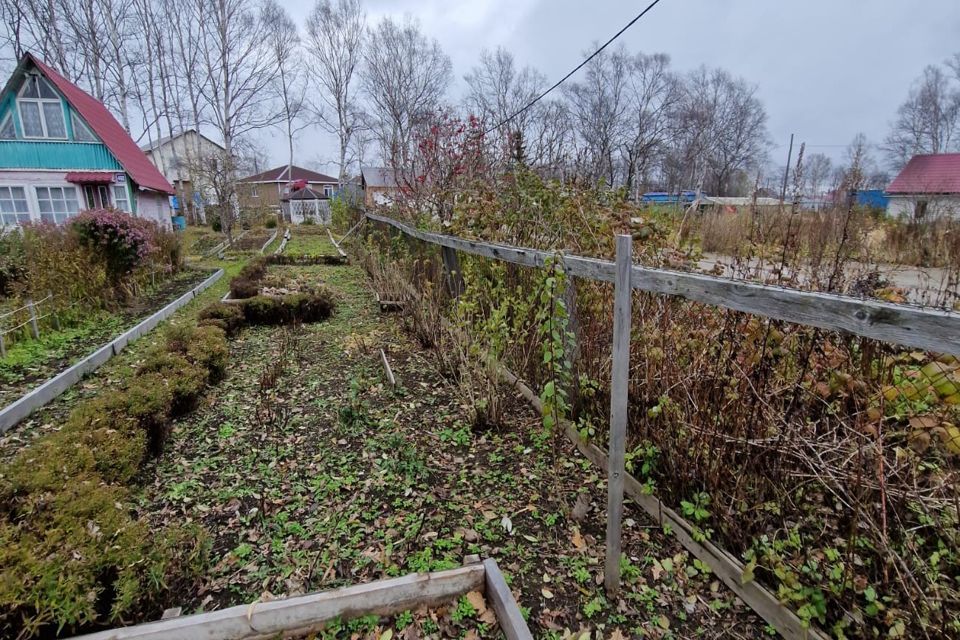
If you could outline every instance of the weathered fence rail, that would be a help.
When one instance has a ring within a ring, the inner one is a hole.
[[[630,235],[617,237],[617,261],[562,255],[562,264],[571,281],[571,292],[576,278],[614,283],[615,287],[613,363],[611,387],[611,433],[608,453],[579,439],[575,429],[568,425],[567,435],[589,460],[608,473],[608,518],[605,586],[612,595],[618,590],[622,503],[624,490],[657,521],[670,524],[681,544],[707,565],[752,608],[786,638],[826,638],[823,633],[802,623],[795,613],[759,584],[742,582],[743,566],[735,557],[711,543],[698,543],[690,533],[693,527],[656,497],[642,492],[640,483],[624,470],[626,410],[629,375],[630,296],[624,291],[637,290],[677,297],[740,312],[833,331],[842,331],[902,346],[960,355],[960,314],[947,311],[726,279],[707,275],[642,267],[632,263]],[[394,227],[410,237],[441,247],[448,286],[454,296],[462,289],[456,251],[534,268],[544,267],[557,253],[472,240],[420,230],[385,216],[367,213],[365,218]],[[540,400],[511,373],[502,371],[504,379],[516,385],[532,404],[537,405]]]
[[[960,314],[937,309],[876,301],[826,293],[806,291],[729,279],[701,274],[667,270],[631,265],[631,288],[638,290],[674,296],[733,310],[828,330],[844,331],[898,345],[932,351],[960,355]],[[387,217],[369,213],[366,218],[390,225],[422,241],[463,252],[529,267],[542,267],[548,260],[555,259],[556,253],[470,240],[419,230]],[[616,262],[590,258],[563,255],[563,266],[568,275],[590,280],[614,283]]]

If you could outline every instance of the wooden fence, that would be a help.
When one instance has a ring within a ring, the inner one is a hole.
[[[605,587],[612,596],[620,587],[621,522],[624,490],[658,522],[670,524],[679,541],[772,626],[787,638],[827,638],[820,630],[809,628],[773,595],[755,582],[743,583],[743,566],[734,556],[708,542],[697,542],[690,533],[694,528],[660,500],[641,491],[641,483],[624,471],[628,394],[632,290],[679,297],[727,309],[827,330],[846,332],[897,345],[941,353],[960,355],[960,314],[941,310],[727,279],[714,276],[637,266],[632,261],[632,239],[628,234],[616,237],[616,261],[564,255],[560,258],[567,277],[612,283],[615,290],[609,451],[605,454],[594,445],[581,441],[572,425],[567,425],[567,435],[588,459],[608,472],[608,509]],[[537,269],[557,258],[557,253],[472,240],[420,230],[385,216],[366,212],[366,219],[391,226],[410,237],[441,247],[448,285],[455,296],[462,290],[457,251]],[[536,395],[507,372],[528,399],[536,404]]]

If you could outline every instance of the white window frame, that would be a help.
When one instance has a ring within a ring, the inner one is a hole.
[[[80,210],[81,195],[75,186],[49,185],[39,185],[34,187],[34,194],[36,198],[38,207],[37,212],[37,218],[42,222],[52,222],[56,224],[63,224],[71,217],[75,216]],[[62,201],[66,207],[68,201],[67,194],[71,189],[73,193],[73,201],[77,207],[72,211],[66,208],[62,211],[53,211],[53,204],[58,201]],[[48,201],[51,206],[51,212],[43,212],[40,203],[43,201]],[[60,190],[60,198],[54,199],[52,193],[53,190]],[[41,190],[47,190],[47,197],[42,199],[41,195]],[[61,215],[62,219],[56,217]]]
[[[130,202],[129,192],[126,184],[120,185],[115,183],[112,187],[112,199],[115,208],[125,212],[132,213]],[[120,199],[117,197],[119,192],[123,194],[124,207],[120,205]]]
[[[25,185],[0,185],[0,200],[9,199],[10,203],[21,199],[26,205],[26,211],[4,212],[0,211],[0,227],[17,226],[25,222],[30,222],[33,218],[30,205],[29,192]],[[12,225],[6,222],[3,216],[16,215],[16,222]],[[22,199],[13,197],[13,189],[20,189],[23,195]],[[26,220],[22,220],[18,217],[26,215]],[[6,196],[2,193],[6,191]]]
[[[323,192],[325,197],[330,198],[333,196],[334,187],[331,185],[324,185],[323,188]]]
[[[40,97],[40,82],[45,83],[52,91],[56,92],[47,80],[38,75],[30,74],[19,90],[17,100],[17,108],[20,118],[23,135],[25,139],[41,139],[68,140],[65,114],[61,98],[46,98]],[[39,111],[42,135],[38,136],[27,135],[23,115],[22,107],[23,103],[33,103],[37,105]],[[47,124],[47,117],[44,108],[44,104],[56,104],[59,110],[61,123],[64,131],[63,136],[50,136]],[[31,83],[37,83],[37,98],[21,96]]]
[[[73,138],[75,142],[88,143],[97,143],[99,140],[89,127],[75,111],[71,110],[71,120],[73,131]],[[78,136],[78,131],[81,131],[85,133],[84,139]]]

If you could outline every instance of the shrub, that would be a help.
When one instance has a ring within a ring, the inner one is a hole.
[[[268,229],[272,229],[277,228],[278,224],[276,216],[269,216],[265,221],[264,226]]]
[[[238,276],[232,279],[230,283],[230,293],[232,298],[237,299],[242,299],[254,297],[258,294],[260,288],[258,283],[242,277]]]
[[[25,277],[26,271],[22,239],[19,233],[0,234],[0,296],[9,296],[14,294],[14,285]]]
[[[243,312],[237,305],[227,304],[220,302],[209,305],[198,314],[199,326],[216,326],[223,330],[227,336],[232,336],[244,325],[244,316]]]
[[[316,322],[329,318],[332,313],[334,306],[331,296],[326,291],[308,294],[299,294],[281,297],[258,296],[245,300],[242,305],[244,316],[248,323],[270,325],[298,322]]]
[[[159,228],[152,222],[119,211],[108,209],[93,209],[81,213],[71,220],[70,226],[79,238],[82,245],[100,254],[106,263],[108,274],[114,281],[118,281],[144,263],[157,247],[155,241],[160,232]]]

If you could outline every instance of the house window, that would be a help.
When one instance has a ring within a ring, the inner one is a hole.
[[[928,201],[924,200],[920,200],[915,203],[914,215],[914,219],[918,221],[923,220],[926,216],[928,208]]]
[[[30,138],[47,138],[66,139],[66,134],[62,103],[57,94],[44,79],[38,76],[28,76],[21,88],[17,102],[20,113],[24,136]]]
[[[324,185],[323,189],[323,193],[325,197],[329,198],[332,197],[333,193],[333,189],[332,185]]]
[[[0,139],[11,140],[16,139],[16,132],[12,112],[10,112],[0,125]]]
[[[62,223],[78,212],[79,206],[76,189],[72,187],[36,187],[36,192],[39,208],[41,221],[52,223]]]
[[[93,134],[84,122],[78,117],[76,113],[71,113],[71,117],[74,136],[74,140],[82,142],[97,142],[97,138]]]
[[[109,207],[111,205],[109,186],[100,184],[88,184],[83,186],[83,191],[85,204],[88,209],[101,208]]]
[[[128,199],[126,187],[122,185],[113,185],[113,196],[114,206],[121,211],[130,211],[129,199]]]
[[[256,185],[252,185],[254,186],[251,186],[251,197],[256,198],[260,197],[259,196],[258,188]]]
[[[26,223],[30,221],[30,215],[24,187],[0,187],[0,221],[5,226],[9,226]]]

